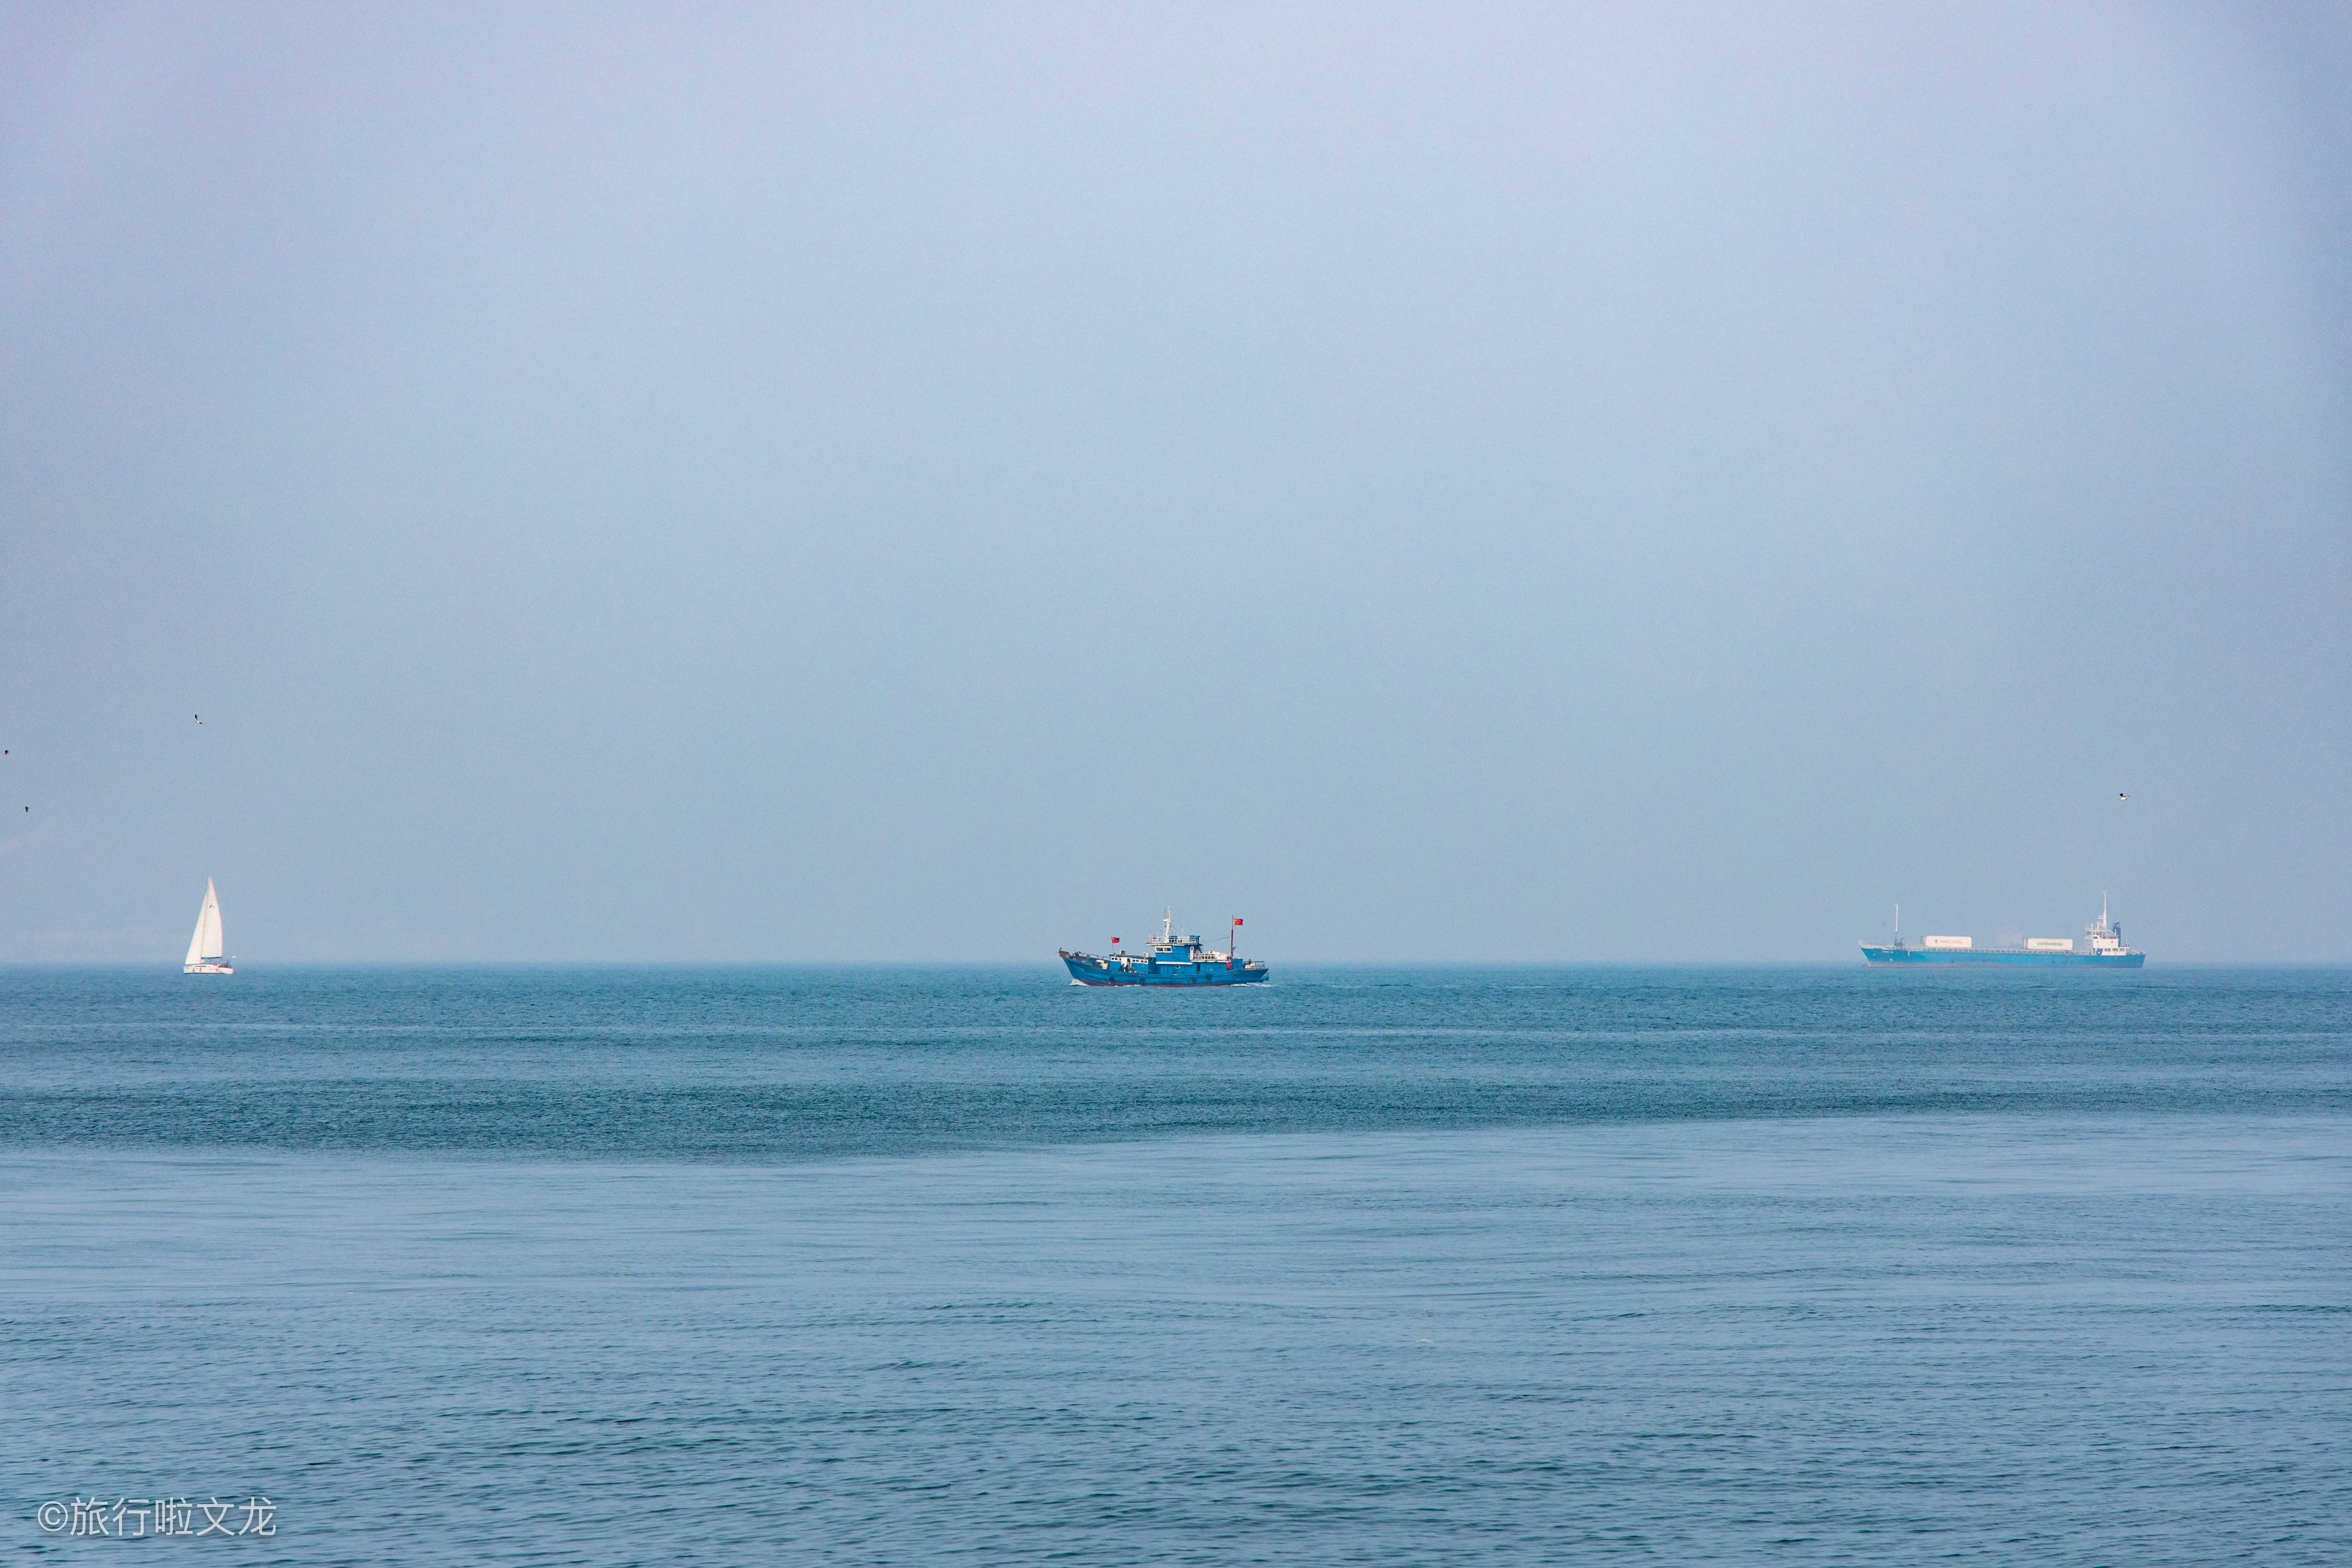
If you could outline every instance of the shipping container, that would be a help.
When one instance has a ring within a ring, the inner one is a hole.
[[[1973,938],[1966,936],[1929,935],[1924,938],[1924,945],[1930,949],[1960,950],[1973,948]]]
[[[2044,952],[2072,952],[2074,944],[2072,939],[2032,938],[2026,941],[2025,946],[2029,951]]]

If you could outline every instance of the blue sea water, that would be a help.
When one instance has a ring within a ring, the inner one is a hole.
[[[196,1551],[249,1563],[2338,1563],[2352,1560],[2351,972],[1889,973],[1853,969],[1283,970],[1269,987],[1176,994],[1084,990],[1037,969],[251,970],[226,981],[121,971],[0,970],[0,1546],[58,1559]],[[42,1529],[44,1502],[160,1496],[273,1504],[269,1536],[112,1542]]]

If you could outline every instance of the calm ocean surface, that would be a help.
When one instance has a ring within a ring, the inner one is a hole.
[[[0,972],[0,1552],[270,1563],[2347,1563],[2352,1541],[2352,970],[2152,969],[2137,974],[1876,973],[1852,969],[1279,970],[1271,987],[1196,994],[1092,992],[1034,969],[255,969],[223,981],[120,970]],[[42,1505],[94,1497],[275,1504],[270,1536],[117,1542],[43,1531]]]

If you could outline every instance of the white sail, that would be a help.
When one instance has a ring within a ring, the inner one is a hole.
[[[223,955],[224,947],[222,918],[215,889],[212,879],[208,878],[206,892],[201,908],[185,962],[189,965],[215,961]]]

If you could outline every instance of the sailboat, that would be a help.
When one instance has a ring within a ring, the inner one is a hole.
[[[221,910],[213,880],[208,878],[206,890],[186,956],[184,972],[188,973],[229,974],[234,973],[233,966],[222,961],[224,946]]]

